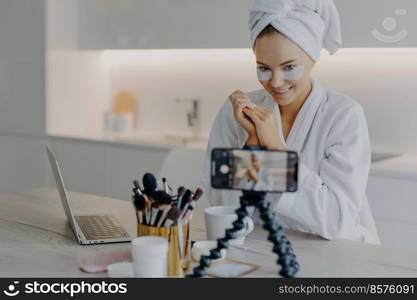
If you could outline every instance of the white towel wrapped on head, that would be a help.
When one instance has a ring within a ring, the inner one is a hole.
[[[321,48],[325,48],[330,54],[334,54],[341,46],[341,34],[339,14],[333,0],[256,0],[250,12],[249,23],[250,33],[253,47],[258,36],[267,25],[272,25],[276,29],[299,46],[315,61],[319,60]]]

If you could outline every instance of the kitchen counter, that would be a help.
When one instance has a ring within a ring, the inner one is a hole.
[[[155,135],[147,135],[143,134],[139,135],[134,135],[126,137],[113,137],[102,135],[78,135],[56,134],[49,134],[48,136],[53,139],[62,139],[86,142],[100,143],[110,145],[117,145],[129,147],[149,148],[153,148],[169,150],[175,148],[179,148],[206,149],[208,137],[204,136],[198,139],[191,139],[184,134],[172,135],[167,134],[163,136]]]
[[[208,141],[208,134],[201,135],[198,139],[191,138],[189,134],[178,132],[180,133],[154,134],[156,135],[144,134],[137,134],[126,137],[111,137],[103,135],[79,135],[57,134],[49,134],[48,136],[53,139],[59,139],[79,141],[85,142],[100,143],[110,145],[120,145],[120,146],[169,150],[176,148],[184,148],[200,150],[206,150]],[[402,154],[390,153],[376,149],[371,155],[371,158],[373,166],[377,163],[399,157]]]
[[[78,245],[67,221],[56,189],[43,188],[40,189],[0,195],[0,235],[1,239],[0,256],[0,277],[106,277],[107,273],[87,274],[79,270],[78,261],[83,255],[129,248],[129,244],[108,244],[84,246]],[[417,273],[417,252],[402,251],[380,246],[344,240],[327,241],[311,234],[292,231],[288,231],[287,235],[294,247],[300,266],[299,277],[415,277]],[[132,236],[136,236],[136,221],[134,212],[130,202],[79,193],[70,192],[69,197],[74,214],[102,214],[111,213],[117,218]],[[267,240],[267,233],[259,226],[246,238],[246,245],[253,250],[265,253],[261,255],[235,249],[228,250],[227,257],[260,265],[260,269],[248,275],[252,277],[276,277],[279,269],[276,263],[276,256],[271,253],[271,245]],[[191,240],[205,240],[204,218],[201,213],[194,217],[191,226]]]
[[[372,166],[371,173],[372,176],[388,177],[392,178],[408,180],[417,181],[417,155],[407,154],[377,162]]]

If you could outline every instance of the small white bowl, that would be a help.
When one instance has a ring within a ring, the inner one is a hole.
[[[193,244],[192,250],[191,252],[192,258],[195,262],[199,262],[202,255],[210,255],[210,250],[217,248],[217,241],[198,241]],[[227,249],[222,249],[221,252],[221,258],[212,261],[217,261],[225,258],[227,253]]]

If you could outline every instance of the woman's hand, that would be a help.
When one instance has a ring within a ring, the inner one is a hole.
[[[254,108],[244,107],[243,109],[243,113],[250,118],[251,121],[255,124],[256,132],[258,138],[261,146],[263,146],[270,150],[287,150],[284,146],[280,138],[275,117],[273,112],[262,105],[258,105]]]
[[[248,139],[247,144],[251,146],[256,146],[260,144],[258,139],[254,122],[244,113],[244,108],[252,109],[256,106],[246,94],[239,90],[237,90],[230,95],[229,98],[232,104],[234,113],[235,120],[246,130],[249,135]]]
[[[256,183],[258,182],[258,174],[256,170],[251,166],[250,166],[247,168],[247,172],[249,179]]]

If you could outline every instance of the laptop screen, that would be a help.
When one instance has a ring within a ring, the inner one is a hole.
[[[46,147],[47,152],[48,156],[52,169],[53,173],[57,186],[60,196],[65,212],[66,215],[75,234],[76,230],[74,224],[74,219],[70,205],[68,199],[64,183],[61,174],[58,163],[54,156],[48,147]]]

